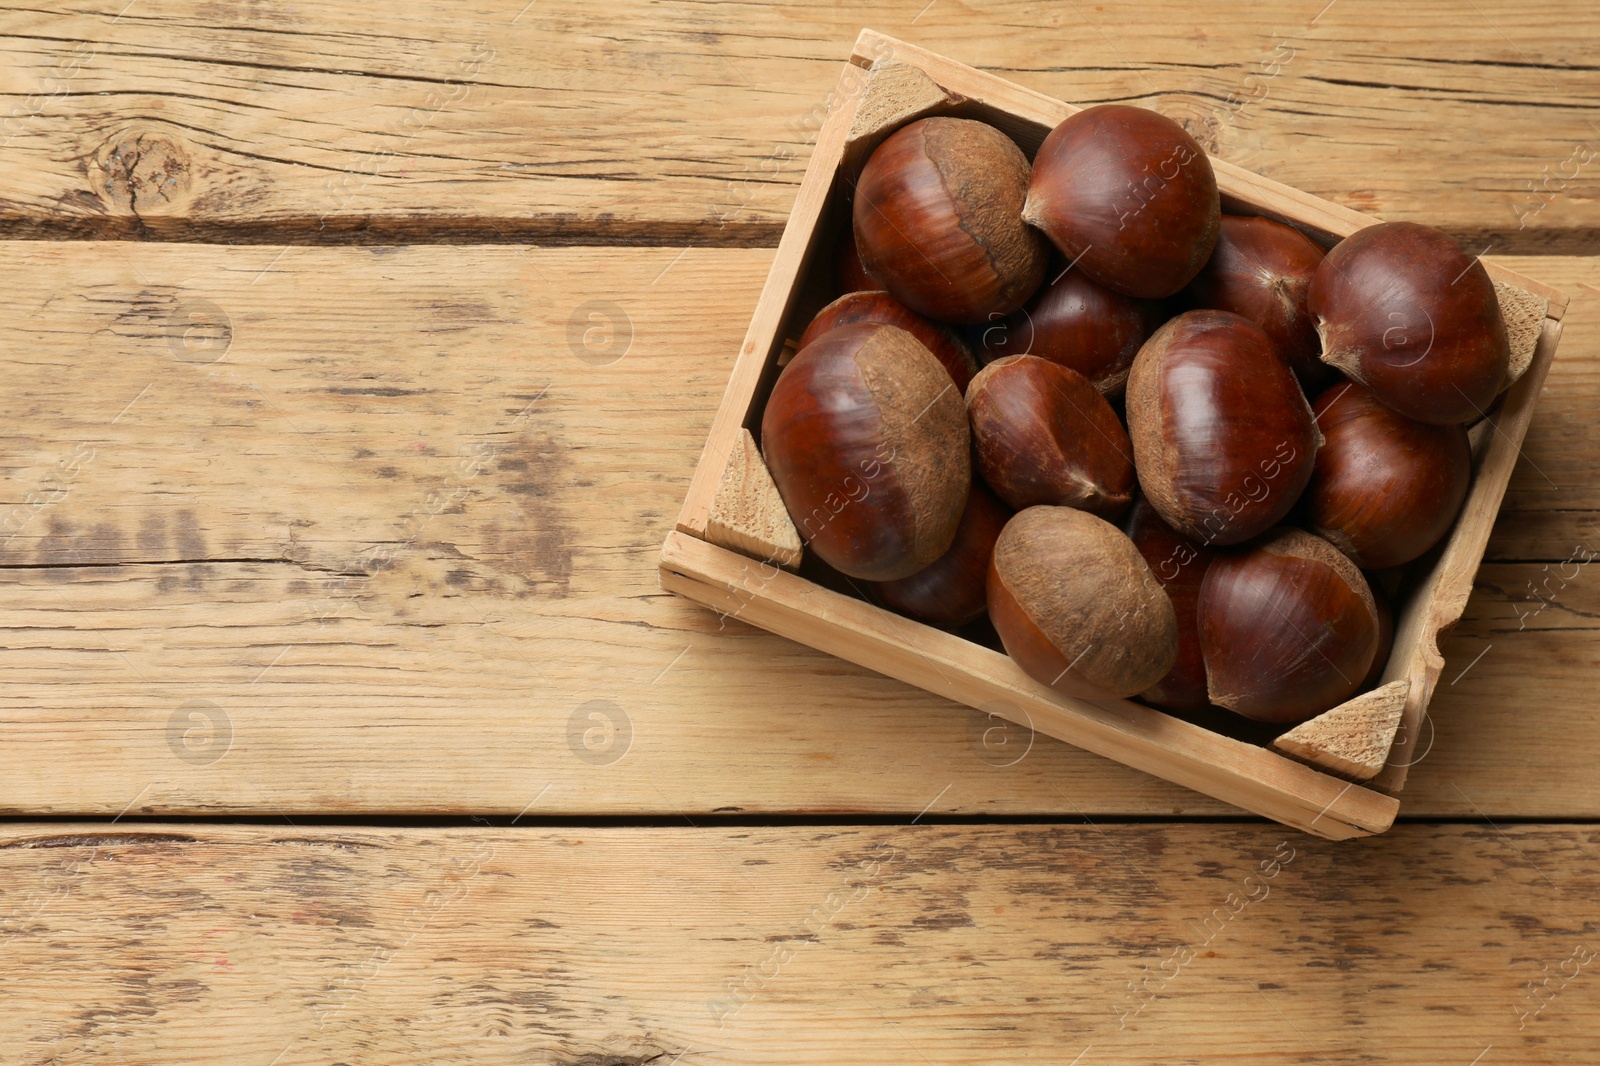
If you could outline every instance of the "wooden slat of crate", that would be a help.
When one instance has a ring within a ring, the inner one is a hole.
[[[0,224],[12,232],[159,235],[221,240],[490,239],[775,244],[830,91],[859,29],[869,25],[1070,102],[1129,100],[1153,105],[1186,122],[1221,157],[1367,213],[1437,223],[1479,246],[1574,251],[1593,247],[1594,128],[1590,106],[1600,86],[1591,63],[1600,27],[1555,1],[1373,9],[1350,3],[1290,12],[1264,0],[1204,15],[1179,0],[1091,5],[911,3],[733,5],[629,0],[597,13],[579,0],[246,6],[146,0],[122,12],[0,8],[7,62],[1,72]]]
[[[1592,901],[1600,890],[1600,832],[1591,826],[1404,825],[1375,840],[1330,845],[1273,825],[420,829],[165,825],[8,825],[0,851],[0,931],[9,973],[0,1039],[23,1061],[185,1062],[225,1047],[235,1062],[496,1063],[1000,1062],[1027,1059],[1104,1064],[1239,1060],[1243,1048],[1262,1062],[1429,1064],[1473,1062],[1574,1063],[1600,1056]]]
[[[1141,814],[1226,813],[1225,806],[999,723],[662,594],[655,568],[772,253],[752,250],[451,248],[330,249],[14,242],[0,244],[13,313],[0,328],[5,497],[0,508],[0,669],[6,679],[0,809],[18,813],[218,812],[520,812],[696,814],[715,810]],[[1587,679],[1599,663],[1582,615],[1600,610],[1600,584],[1589,567],[1559,589],[1539,563],[1490,565],[1454,639],[1430,726],[1439,736],[1406,786],[1407,814],[1594,816],[1600,809],[1600,740]],[[1575,477],[1596,455],[1585,421],[1599,394],[1599,263],[1568,258],[1510,262],[1574,294],[1563,342],[1528,445]],[[1596,506],[1587,480],[1565,477],[1549,511],[1519,516],[1522,531],[1569,522],[1568,507]],[[210,759],[208,714],[232,731],[225,757]],[[598,361],[626,334],[627,354],[608,366]],[[1554,603],[1534,618],[1529,582]]]

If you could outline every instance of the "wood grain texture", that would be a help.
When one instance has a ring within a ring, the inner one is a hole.
[[[798,568],[803,556],[802,542],[750,432],[741,427],[739,439],[729,456],[708,515],[706,535],[711,542],[752,557],[792,569]]]
[[[1273,749],[1359,782],[1371,780],[1384,768],[1400,725],[1410,685],[1405,679],[1379,686],[1280,735],[1270,745]],[[1409,751],[1399,757],[1409,758]]]
[[[1573,251],[1594,248],[1600,77],[1592,62],[1600,26],[1555,0],[1434,5],[1403,9],[1313,3],[1291,10],[1266,0],[1202,9],[1174,0],[1079,5],[908,3],[738,5],[636,0],[609,6],[604,20],[578,0],[285,5],[145,0],[122,12],[1,7],[0,136],[0,227],[14,235],[153,236],[229,241],[514,240],[774,245],[856,32],[868,25],[1071,102],[1134,101],[1174,115],[1222,157],[1355,209],[1439,224],[1479,248]]]
[[[613,1064],[1041,1061],[1122,1064],[1258,1061],[1295,1064],[1577,1063],[1600,1056],[1594,898],[1600,890],[1600,831],[1592,827],[1399,826],[1388,836],[1332,845],[1266,825],[706,828],[378,829],[100,825],[6,826],[0,854],[0,932],[9,966],[0,1036],[12,1062],[170,1062],[278,1062]]]
[[[1228,808],[701,609],[659,591],[656,568],[773,254],[765,250],[418,248],[331,249],[18,242],[0,244],[13,312],[0,327],[3,498],[0,514],[0,667],[6,679],[0,809],[11,813],[278,812],[588,813],[744,811],[1125,814],[1228,813]],[[1428,728],[1437,734],[1406,785],[1405,814],[1591,816],[1600,810],[1600,735],[1589,679],[1600,665],[1588,618],[1600,612],[1600,571],[1568,564],[1565,588],[1539,563],[1490,563],[1455,635]],[[1565,441],[1573,474],[1596,452],[1590,413],[1600,398],[1600,301],[1582,285],[1600,283],[1600,264],[1527,258],[1508,264],[1574,293],[1565,335],[1528,441],[1547,470]],[[1516,519],[1545,539],[1572,515],[1552,509]],[[1539,476],[1524,463],[1512,482],[1525,501],[1562,497],[1530,487]]]

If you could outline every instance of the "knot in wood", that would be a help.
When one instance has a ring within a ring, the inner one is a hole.
[[[91,175],[95,191],[111,213],[139,216],[169,213],[174,206],[187,200],[191,187],[192,163],[190,151],[180,138],[158,128],[137,126],[122,130],[104,143],[94,157]]]

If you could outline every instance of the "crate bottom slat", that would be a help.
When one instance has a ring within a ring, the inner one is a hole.
[[[824,589],[795,575],[675,531],[664,544],[660,567],[662,587],[729,616],[956,701],[1002,717],[1078,747],[1188,787],[1320,837],[1344,839],[1384,832],[1398,814],[1399,800],[1313,769],[1263,748],[1238,741],[1140,705],[1121,701],[1095,702],[1065,698],[1028,678],[1008,657],[955,636],[885,612],[871,604]]]

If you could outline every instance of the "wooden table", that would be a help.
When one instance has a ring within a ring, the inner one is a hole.
[[[7,282],[0,561],[4,740],[0,840],[0,1062],[480,1063],[951,1062],[1576,1063],[1600,1058],[1600,744],[1595,643],[1600,374],[1600,86],[1600,26],[1580,3],[1327,4],[724,4],[701,0],[326,4],[114,0],[102,10],[5,6],[0,111],[0,259]],[[1381,217],[1431,221],[1572,297],[1559,355],[1445,673],[1394,831],[1347,845],[1314,840],[663,595],[654,571],[849,44],[867,24],[1073,102],[1136,101],[1182,119],[1220,156]]]

